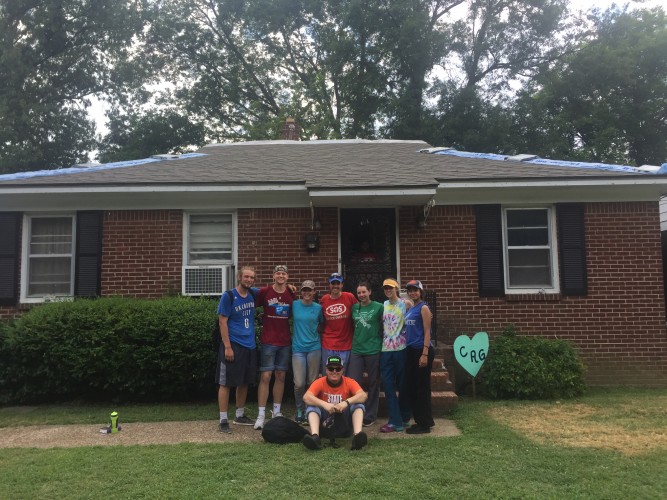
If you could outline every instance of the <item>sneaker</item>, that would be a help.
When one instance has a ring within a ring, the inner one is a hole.
[[[236,417],[233,421],[234,424],[241,425],[253,425],[254,422],[245,415],[243,415],[239,417]]]
[[[410,428],[411,426],[410,421],[405,421],[407,422],[403,422],[403,428],[406,429]]]
[[[364,420],[362,425],[364,426],[362,427],[367,427],[372,426],[375,422],[375,420]]]
[[[271,410],[272,418],[281,417],[283,417],[283,414],[280,412],[275,413],[272,411]]]
[[[386,424],[380,428],[380,432],[383,433],[401,432],[403,431],[403,427],[398,427],[393,425],[389,423]]]
[[[295,417],[295,421],[300,424],[306,424],[307,422],[306,418],[304,414],[298,411]]]
[[[368,440],[367,436],[365,432],[361,431],[353,436],[352,441],[351,450],[361,450],[367,444]]]
[[[253,427],[255,430],[259,430],[263,429],[265,420],[265,417],[263,416],[258,416],[255,422]]]
[[[321,450],[322,446],[321,441],[319,435],[315,434],[314,435],[306,434],[302,440],[302,444],[307,448],[311,450]]]
[[[426,434],[431,432],[431,429],[428,427],[423,427],[415,424],[408,429],[406,431],[407,434]]]
[[[218,430],[221,433],[231,434],[232,432],[229,426],[228,420],[224,420],[219,422]]]

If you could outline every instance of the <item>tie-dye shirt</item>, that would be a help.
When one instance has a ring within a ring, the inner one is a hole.
[[[406,312],[406,305],[405,300],[399,299],[394,305],[388,300],[384,302],[383,327],[383,341],[382,352],[393,351],[399,351],[405,349],[406,345],[406,332],[404,323]]]

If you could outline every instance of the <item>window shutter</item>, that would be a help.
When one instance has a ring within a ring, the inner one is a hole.
[[[557,213],[558,239],[560,258],[561,291],[562,295],[579,296],[587,295],[587,278],[584,215],[584,205],[577,203],[565,203],[556,205]]]
[[[9,212],[0,213],[0,249],[0,305],[12,306],[17,304],[18,294],[19,250],[20,246],[19,244],[21,219],[19,213]]]
[[[102,229],[103,213],[99,211],[82,211],[77,213],[77,227],[75,263],[76,267],[75,280],[75,296],[86,297],[95,297],[101,295],[101,264],[102,242]]]
[[[475,205],[479,284],[479,295],[483,297],[497,297],[505,295],[503,260],[501,209],[500,205]]]

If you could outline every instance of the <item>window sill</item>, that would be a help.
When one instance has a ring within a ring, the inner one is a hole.
[[[504,296],[508,302],[557,302],[561,300],[561,293],[550,293],[545,293],[509,293]]]

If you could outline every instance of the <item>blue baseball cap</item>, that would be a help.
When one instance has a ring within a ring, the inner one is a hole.
[[[335,281],[342,283],[344,281],[343,276],[339,273],[332,273],[328,279],[328,282],[331,283]]]

